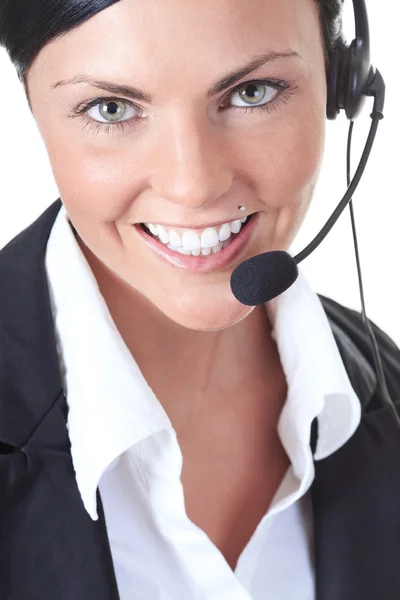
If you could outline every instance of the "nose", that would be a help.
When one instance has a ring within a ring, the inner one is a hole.
[[[156,150],[153,156],[152,187],[157,196],[190,209],[200,209],[205,207],[227,192],[231,187],[234,174],[233,166],[229,162],[227,146],[227,140],[221,135],[221,131],[202,120],[187,116],[182,111],[174,116],[170,116],[162,131],[157,134]]]

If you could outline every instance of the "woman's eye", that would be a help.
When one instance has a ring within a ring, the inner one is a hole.
[[[101,123],[105,123],[109,124],[118,123],[136,116],[135,113],[135,108],[132,104],[125,100],[113,99],[110,100],[104,99],[84,111],[95,120]],[[90,111],[94,111],[92,115],[90,115]],[[98,119],[99,115],[103,120]]]
[[[233,104],[234,107],[241,108],[258,107],[260,104],[265,105],[270,103],[279,95],[279,91],[286,88],[281,83],[273,83],[269,81],[264,82],[260,81],[260,82],[255,81],[245,83],[235,90],[228,96],[228,100],[232,100],[236,97],[243,104]]]

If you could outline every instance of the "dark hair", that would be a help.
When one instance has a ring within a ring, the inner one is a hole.
[[[118,0],[0,0],[0,46],[4,47],[17,71],[17,75],[24,86],[29,100],[29,96],[26,81],[27,73],[32,63],[43,47],[50,42],[68,32],[103,10],[120,1]],[[318,3],[320,19],[325,46],[325,61],[328,68],[332,48],[341,33],[342,23],[342,4],[345,0],[313,0]]]

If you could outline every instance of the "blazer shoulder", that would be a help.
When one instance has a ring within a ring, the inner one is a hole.
[[[361,311],[357,311],[321,294],[318,294],[324,309],[331,324],[336,340],[341,344],[346,345],[353,344],[366,360],[372,369],[375,371],[374,358],[371,339],[366,330]],[[398,397],[400,403],[400,349],[392,338],[373,321],[368,318],[369,323],[375,337],[382,363],[384,373],[387,380],[388,388],[392,398],[396,402]]]

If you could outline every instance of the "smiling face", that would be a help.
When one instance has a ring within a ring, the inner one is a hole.
[[[230,274],[239,263],[264,251],[289,248],[307,213],[321,165],[325,135],[326,86],[323,42],[315,0],[229,0],[189,2],[182,0],[121,0],[42,49],[29,71],[27,80],[33,113],[46,146],[60,196],[79,235],[82,251],[103,281],[129,292],[133,303],[143,297],[175,323],[193,330],[220,330],[239,322],[254,309],[237,302],[230,289]],[[256,227],[244,249],[225,267],[201,272],[172,266],[151,249],[132,225],[137,223],[174,224],[189,229],[208,224],[230,222],[253,213],[261,213]],[[263,55],[263,64],[218,88],[216,84]],[[60,84],[83,73],[102,84],[99,88],[86,83]],[[131,97],[116,86],[132,87],[147,95]],[[289,56],[265,57],[272,54],[293,54]],[[104,82],[115,84],[108,90]]]

